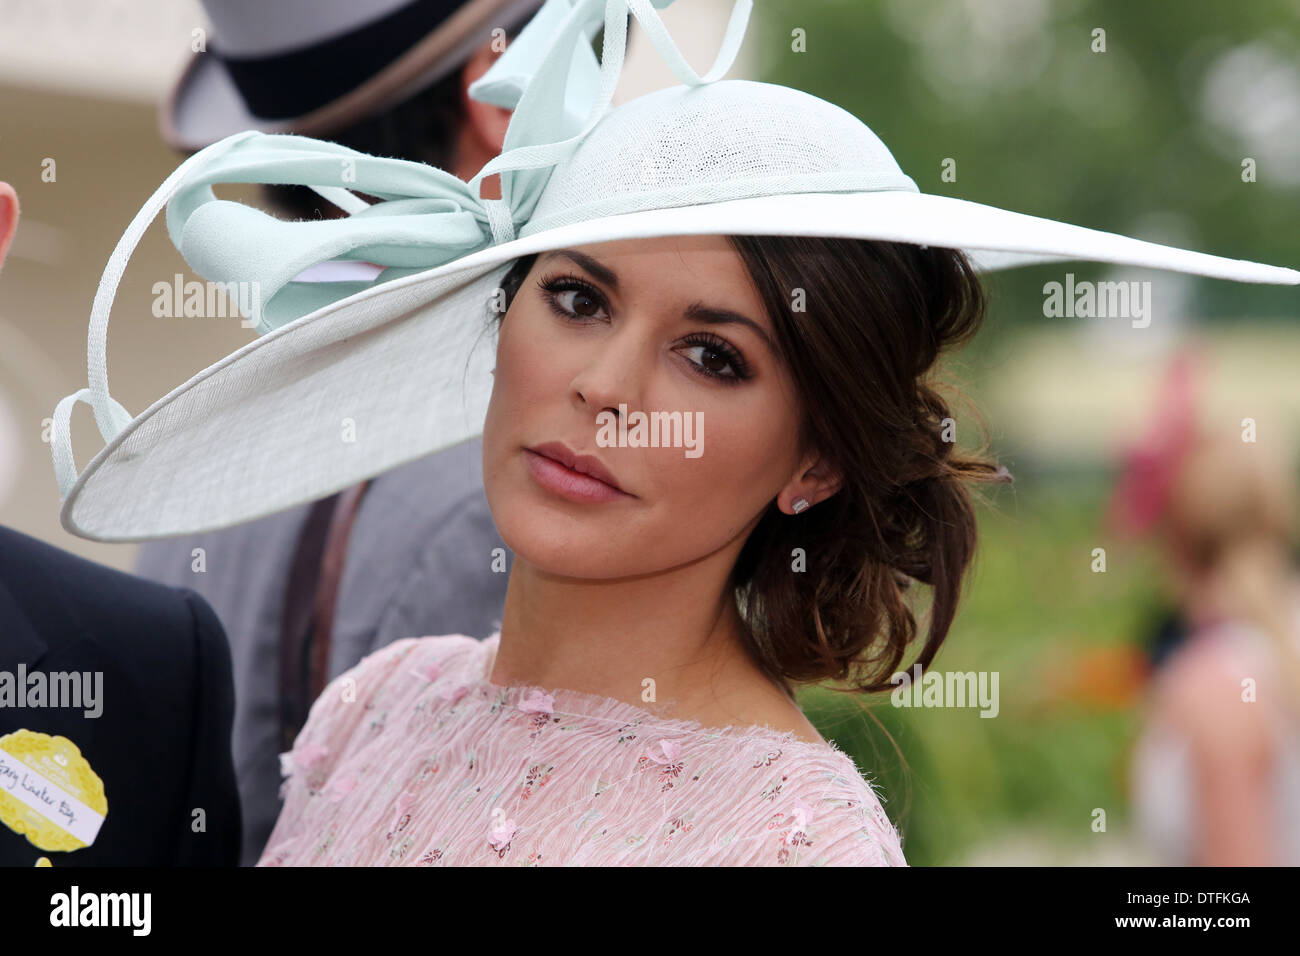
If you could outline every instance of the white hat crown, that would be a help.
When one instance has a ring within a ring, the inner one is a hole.
[[[865,124],[846,110],[808,93],[780,85],[737,79],[696,86],[677,85],[636,98],[607,113],[566,159],[555,167],[522,236],[574,223],[630,212],[789,193],[888,190],[918,192],[915,182],[905,175],[884,143]]]

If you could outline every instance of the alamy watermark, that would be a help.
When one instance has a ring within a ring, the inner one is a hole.
[[[924,671],[918,662],[910,672],[904,671],[893,673],[889,682],[898,686],[891,694],[892,706],[937,708],[958,707],[980,707],[982,719],[996,717],[999,711],[999,671],[957,672]]]
[[[610,410],[601,411],[597,416],[599,427],[596,440],[599,447],[681,447],[685,449],[685,458],[699,458],[703,452],[703,412],[628,412],[626,404],[620,402],[618,415]]]
[[[253,328],[257,322],[246,317],[259,315],[261,306],[260,283],[256,281],[202,282],[196,280],[184,281],[182,274],[176,273],[172,282],[158,281],[152,287],[153,299],[152,314],[156,317],[241,317],[241,327]]]
[[[1133,328],[1146,328],[1151,322],[1151,281],[1075,281],[1074,273],[1067,273],[1064,283],[1053,281],[1043,285],[1044,300],[1043,313],[1044,317],[1091,318],[1131,318]]]
[[[95,719],[101,716],[103,702],[102,695],[103,673],[99,671],[91,672],[35,671],[28,673],[25,664],[20,663],[16,673],[0,670],[0,708],[83,708],[85,718]]]

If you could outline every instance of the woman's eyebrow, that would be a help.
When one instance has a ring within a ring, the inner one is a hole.
[[[615,273],[591,257],[582,253],[566,249],[557,249],[549,252],[542,256],[542,260],[557,255],[566,257],[570,259],[616,291],[618,290],[618,281]]]
[[[760,325],[748,317],[732,311],[705,306],[701,303],[696,302],[687,307],[684,314],[690,319],[707,324],[742,324],[750,328],[760,338],[770,351],[776,352],[767,334]]]
[[[687,318],[706,324],[742,324],[747,326],[760,338],[770,351],[776,352],[769,336],[757,322],[741,314],[728,310],[709,307],[698,301],[688,306],[684,313]],[[618,290],[618,281],[615,273],[588,255],[573,250],[563,249],[556,249],[543,254],[542,260],[553,256],[562,256],[570,259],[616,291]]]

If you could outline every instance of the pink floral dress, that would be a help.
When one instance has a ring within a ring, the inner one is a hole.
[[[333,681],[314,704],[291,752],[282,755],[284,807],[258,865],[772,865],[907,865],[896,832],[872,788],[849,757],[830,743],[809,743],[767,727],[708,729],[611,698],[567,690],[495,685],[488,680],[500,633],[482,641],[461,635],[402,639],[376,652]]]

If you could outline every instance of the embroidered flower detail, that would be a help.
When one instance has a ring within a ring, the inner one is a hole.
[[[519,700],[518,709],[525,712],[553,714],[554,696],[540,691],[534,691],[531,696]]]
[[[789,861],[791,854],[790,847],[813,846],[814,842],[809,836],[808,828],[813,816],[812,808],[799,800],[789,814],[779,812],[773,815],[767,826],[768,830],[784,829],[788,831],[782,836],[776,858],[777,863],[784,865]]]
[[[802,845],[808,842],[807,838],[806,829],[812,818],[812,809],[800,800],[796,805],[790,816],[791,828],[783,841],[788,845]]]
[[[410,816],[408,811],[415,799],[415,794],[408,789],[399,794],[395,801],[395,811],[393,829],[386,835],[390,840],[395,833],[402,831],[409,822]]]
[[[534,788],[539,790],[550,778],[550,772],[554,769],[553,765],[549,765],[543,770],[540,765],[532,765],[528,771],[521,792],[521,798],[527,800],[534,792]]]
[[[443,854],[441,848],[434,848],[425,854],[419,861],[420,864],[429,865],[441,859]]]
[[[397,819],[393,828],[386,835],[386,839],[391,840],[394,835],[405,829],[410,820],[411,816],[409,813],[403,813]]]
[[[774,800],[779,794],[782,788],[783,783],[787,780],[787,775],[782,775],[781,781],[770,785],[764,789],[761,793],[762,798],[769,801]]]
[[[634,740],[638,737],[635,732],[628,733],[629,730],[635,730],[637,723],[632,724],[626,724],[619,728],[617,732],[619,734],[618,741],[620,744]]]
[[[647,761],[652,761],[661,767],[659,776],[662,781],[661,792],[666,792],[674,787],[673,780],[681,774],[684,765],[679,759],[682,749],[680,741],[669,739],[659,740],[656,747],[648,747],[638,762],[638,770],[642,766],[648,766]]]
[[[684,833],[689,832],[694,828],[694,823],[687,823],[680,817],[674,817],[669,823],[666,835],[662,845],[669,845],[674,835],[679,831]]]
[[[409,672],[414,676],[427,681],[431,683],[437,680],[440,674],[440,667],[436,661],[431,661]]]
[[[778,749],[766,752],[753,766],[755,769],[770,765],[781,756],[782,751]]]

